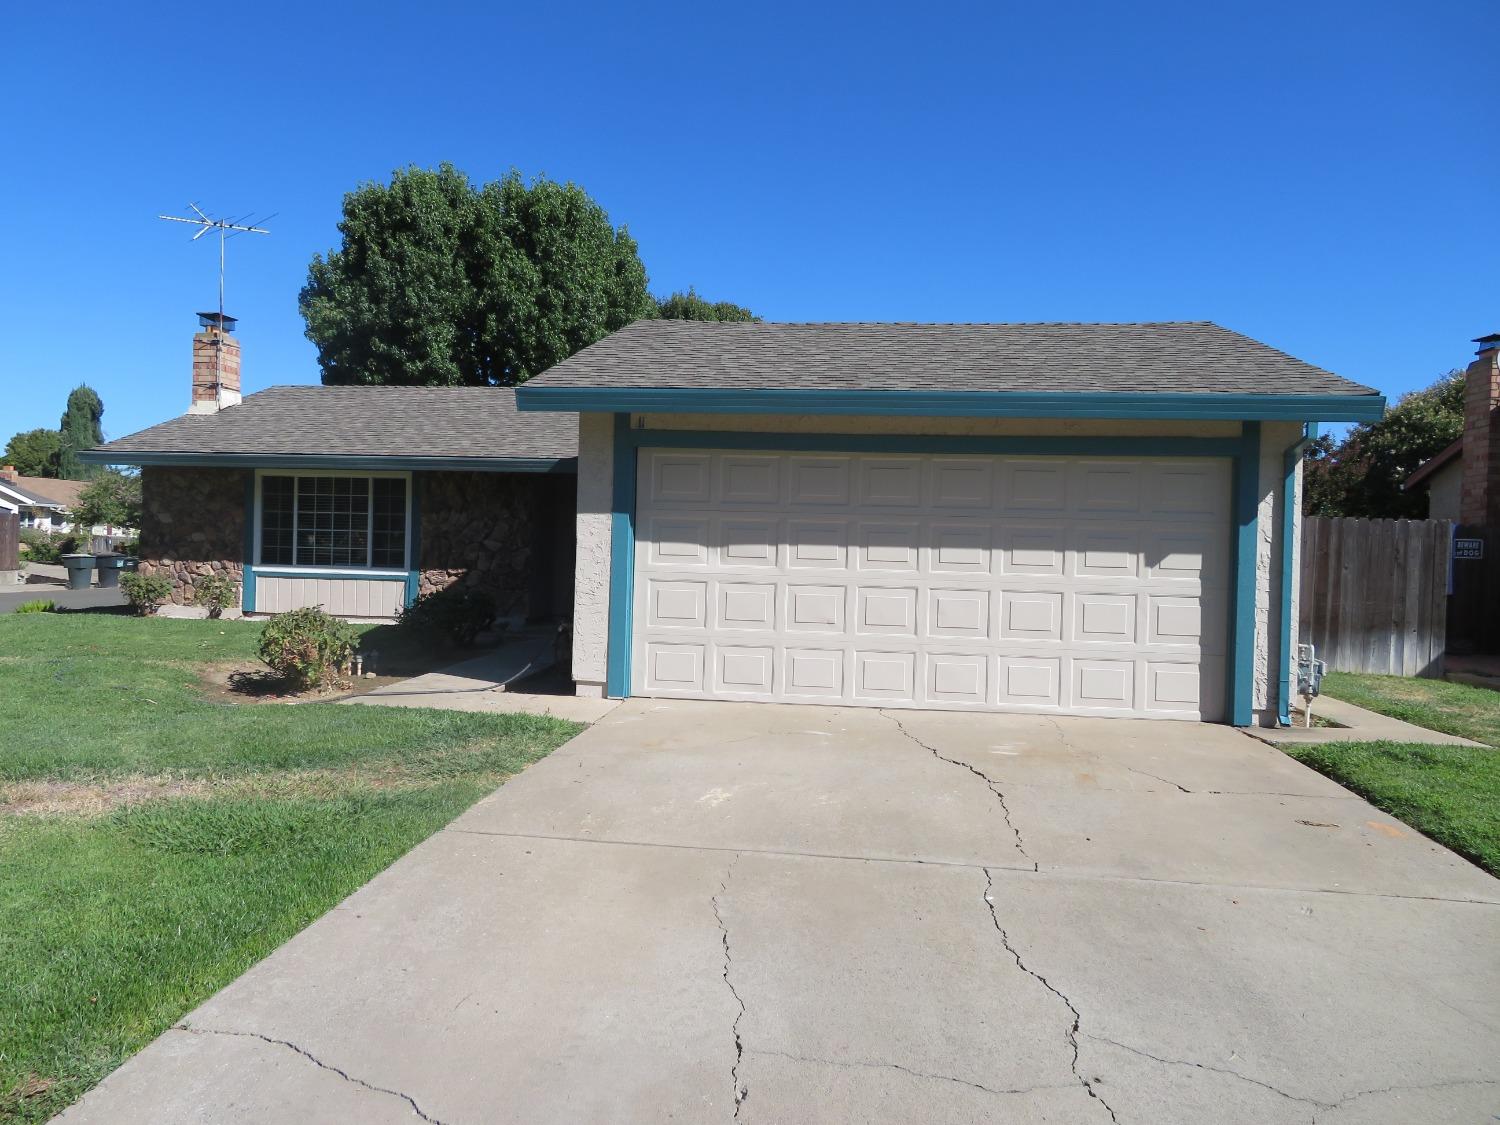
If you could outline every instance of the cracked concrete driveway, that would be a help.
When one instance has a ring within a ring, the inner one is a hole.
[[[1181,724],[634,700],[461,817],[159,1038],[63,1117],[69,1123],[274,1121],[449,1122],[1015,1122],[1264,1123],[1492,1122],[1500,1108],[1500,883],[1276,751],[1228,728]]]

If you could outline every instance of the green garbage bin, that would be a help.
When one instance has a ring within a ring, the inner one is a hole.
[[[91,587],[91,575],[95,568],[96,558],[93,554],[82,554],[74,553],[62,555],[61,561],[68,571],[68,587],[72,590],[83,590]]]
[[[120,574],[130,560],[124,555],[101,555],[96,558],[96,570],[99,588],[111,588],[118,587]]]

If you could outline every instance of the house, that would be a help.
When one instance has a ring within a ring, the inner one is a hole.
[[[89,482],[19,475],[13,466],[7,465],[0,469],[0,500],[8,501],[19,511],[21,528],[52,532],[73,530],[68,514],[77,501],[79,493]],[[105,529],[99,529],[97,534],[106,534]]]
[[[1301,449],[1320,421],[1375,420],[1385,409],[1381,395],[1214,324],[739,324],[639,321],[585,349],[516,390],[520,411],[579,416],[573,673],[579,693],[1217,720],[1243,725],[1287,721],[1295,633]]]
[[[462,583],[492,593],[502,615],[518,618],[569,615],[577,426],[573,416],[519,415],[510,389],[476,388],[278,386],[242,397],[240,351],[232,319],[203,313],[193,341],[193,392],[188,413],[84,454],[91,463],[139,465],[142,475],[141,572],[168,575],[175,605],[192,605],[194,586],[208,575],[224,574],[241,583],[241,605],[245,613],[271,613],[320,604],[335,614],[365,618],[390,618],[421,594]]]
[[[1476,526],[1500,527],[1500,334],[1491,334],[1474,339],[1479,346],[1476,356],[1465,371],[1465,408],[1464,427],[1460,438],[1417,468],[1405,481],[1403,490],[1428,494],[1428,518]]]

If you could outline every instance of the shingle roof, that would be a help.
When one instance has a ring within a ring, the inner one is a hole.
[[[0,478],[0,485],[28,502],[31,506],[69,508],[76,502],[79,494],[88,482],[62,479],[18,475],[14,481]]]
[[[246,396],[243,402],[214,414],[181,416],[106,444],[91,459],[105,460],[114,455],[124,464],[144,454],[311,456],[315,457],[562,460],[577,456],[577,415],[521,413],[516,410],[513,388],[350,386],[277,386]]]
[[[1107,324],[728,323],[656,320],[634,322],[539,375],[531,384],[539,387],[905,391],[1319,394],[1367,395],[1376,392],[1210,322]]]

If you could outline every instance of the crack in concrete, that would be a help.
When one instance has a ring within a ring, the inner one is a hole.
[[[1110,1045],[1138,1056],[1166,1065],[1193,1068],[1230,1077],[1272,1092],[1287,1100],[1314,1107],[1315,1110],[1332,1111],[1367,1097],[1400,1091],[1409,1092],[1471,1086],[1500,1086],[1500,1079],[1458,1079],[1416,1084],[1397,1084],[1354,1092],[1330,1101],[1306,1095],[1292,1093],[1273,1084],[1232,1069],[1188,1060],[1166,1058],[1106,1037],[1083,1033],[1085,1038]]]
[[[1072,1073],[1089,1097],[1097,1101],[1108,1114],[1111,1121],[1118,1125],[1118,1119],[1114,1110],[1093,1086],[1096,1080],[1085,1077],[1079,1067],[1079,1042],[1081,1015],[1076,1005],[1044,976],[1028,966],[1012,943],[1007,932],[1000,922],[993,895],[994,885],[992,873],[988,868],[983,868],[986,880],[984,899],[994,927],[1000,937],[1002,944],[1020,970],[1036,980],[1063,1003],[1073,1018],[1067,1032],[1067,1039],[1072,1052],[1070,1066]]]
[[[1104,764],[1118,764],[1128,771],[1144,776],[1173,787],[1184,794],[1192,794],[1194,791],[1174,781],[1123,763],[1104,763],[1104,759],[1095,754],[1095,760]]]
[[[787,1052],[753,1048],[748,1048],[746,1054],[781,1058],[797,1062],[841,1068],[874,1069],[888,1069],[895,1070],[916,1078],[951,1083],[967,1087],[993,1095],[1021,1095],[1044,1091],[1073,1090],[1073,1085],[1045,1084],[1020,1088],[995,1088],[953,1076],[918,1070],[896,1063],[866,1060],[843,1060],[804,1056]]]
[[[731,1068],[731,1075],[734,1097],[734,1118],[738,1119],[741,1107],[748,1096],[748,1087],[741,1082],[739,1071],[746,1051],[738,1028],[747,1011],[745,1003],[730,977],[732,955],[728,930],[719,906],[719,894],[711,898],[712,909],[720,932],[724,956],[722,978],[739,1009],[731,1026],[735,1049],[735,1060]],[[727,884],[740,857],[737,853],[726,870],[720,885],[720,894],[727,892]]]
[[[425,1112],[412,1096],[400,1091],[374,1085],[320,1059],[304,1048],[290,1041],[271,1037],[259,1033],[203,1027],[180,1023],[171,1029],[197,1035],[214,1035],[254,1039],[290,1050],[320,1068],[336,1075],[345,1081],[373,1092],[397,1098],[407,1103],[411,1109],[422,1121],[437,1125],[444,1125],[441,1121]]]
[[[1027,851],[1021,831],[1014,823],[1005,797],[995,781],[977,767],[967,762],[945,756],[935,747],[924,742],[911,732],[896,715],[882,709],[879,713],[893,722],[900,733],[916,745],[928,751],[940,761],[965,769],[982,780],[996,799],[1007,827],[1014,836],[1014,845],[1019,854],[1032,865],[1033,871],[1039,871],[1039,865]]]

